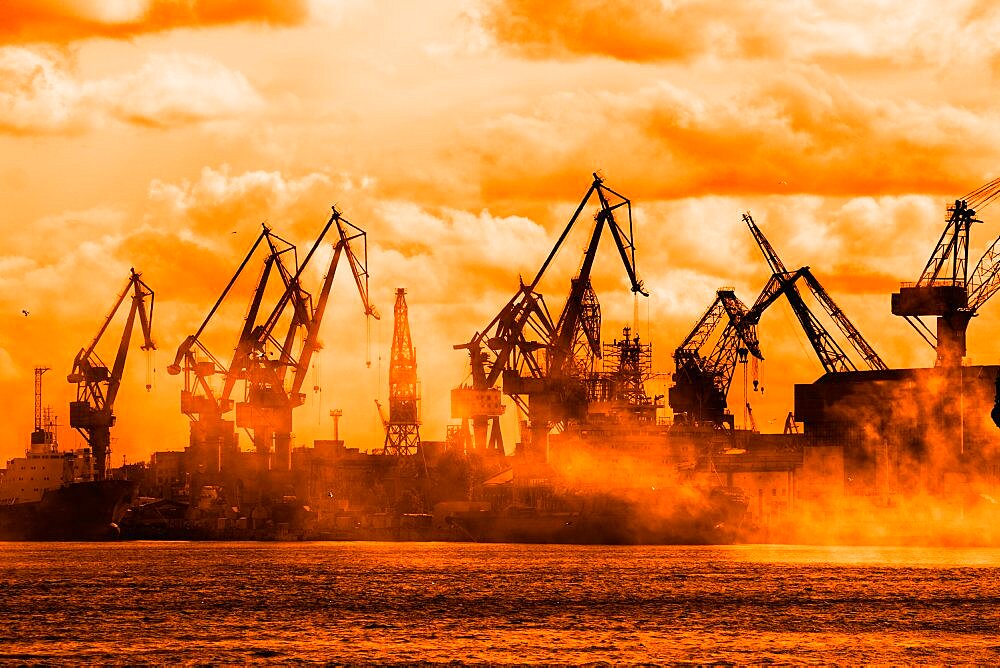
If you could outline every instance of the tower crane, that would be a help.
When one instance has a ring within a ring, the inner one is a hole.
[[[581,375],[601,353],[600,332],[600,305],[591,283],[591,273],[602,233],[607,228],[615,243],[634,292],[647,295],[636,276],[630,200],[604,185],[603,179],[595,173],[593,182],[533,280],[528,285],[521,281],[518,291],[481,333],[477,332],[469,342],[454,347],[469,350],[472,369],[472,385],[452,392],[453,415],[472,422],[474,448],[502,453],[502,437],[499,430],[499,416],[504,412],[496,385],[502,379],[503,393],[511,397],[528,417],[530,431],[529,456],[545,459],[548,434],[555,425],[583,414],[586,409],[586,390]],[[596,195],[599,206],[594,226],[577,275],[571,280],[570,293],[558,319],[553,319],[536,287],[588,203]],[[627,212],[629,224],[627,233],[616,220],[614,212],[621,209]]]
[[[404,288],[397,288],[394,308],[394,323],[390,357],[389,380],[389,410],[388,421],[383,417],[386,434],[383,451],[389,455],[414,455],[418,453],[420,445],[418,401],[419,397],[416,367],[416,356],[412,342],[408,320],[408,310]]]
[[[936,366],[959,367],[967,352],[966,337],[969,322],[1000,288],[1000,237],[990,245],[969,275],[969,243],[972,224],[983,222],[976,216],[1000,195],[1000,179],[995,179],[957,200],[947,208],[945,228],[932,254],[916,282],[902,284],[899,291],[892,295],[891,308],[894,315],[902,316],[936,352]],[[921,320],[921,316],[937,316],[936,332]]]
[[[293,409],[305,403],[305,395],[301,389],[309,370],[312,357],[320,348],[319,331],[326,309],[334,277],[342,256],[347,258],[367,318],[379,319],[380,315],[369,299],[366,232],[343,217],[336,207],[332,207],[332,214],[304,259],[291,275],[280,261],[277,266],[285,284],[285,290],[265,321],[253,327],[239,342],[226,388],[238,378],[246,380],[244,401],[236,403],[236,425],[252,430],[254,444],[263,468],[273,446],[275,470],[289,471]],[[302,275],[332,227],[338,231],[332,256],[316,300],[302,287]],[[363,254],[360,258],[350,243],[361,239]],[[287,322],[279,339],[279,324]]]
[[[273,280],[276,265],[284,266],[282,258],[295,255],[295,247],[275,234],[264,224],[260,233],[197,331],[185,339],[178,348],[173,363],[166,368],[171,375],[184,374],[184,388],[181,393],[181,411],[191,419],[190,447],[197,467],[208,473],[218,473],[239,450],[234,421],[224,417],[235,406],[231,396],[238,378],[237,360],[250,348],[246,342],[257,323],[268,286]],[[246,312],[233,360],[227,364],[209,350],[202,340],[203,334],[229,295],[233,287],[262,246],[268,249]],[[214,381],[215,377],[223,378],[221,386]]]
[[[71,373],[67,377],[68,382],[77,384],[76,400],[70,403],[70,425],[80,433],[89,445],[94,456],[96,480],[102,480],[106,477],[110,447],[110,429],[115,425],[114,405],[119,392],[135,321],[138,316],[143,337],[142,351],[156,350],[151,331],[154,293],[134,269],[130,269],[130,275],[124,289],[120,293],[92,341],[76,355]],[[131,292],[131,303],[124,328],[113,364],[109,370],[95,350],[117,312]],[[151,387],[147,381],[147,391]]]

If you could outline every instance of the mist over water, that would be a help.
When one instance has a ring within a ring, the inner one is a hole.
[[[410,661],[565,662],[790,661],[848,663],[952,662],[994,664],[1000,659],[1000,549],[811,547],[797,546],[653,547],[376,543],[162,543],[56,544],[0,543],[0,589],[3,593],[0,661],[105,663],[166,662],[211,663],[299,661],[402,662]]]

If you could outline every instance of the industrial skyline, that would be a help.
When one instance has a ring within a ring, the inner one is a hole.
[[[989,95],[1000,54],[989,38],[1000,22],[991,4],[970,2],[947,11],[930,2],[881,6],[865,17],[838,2],[809,2],[793,7],[692,2],[671,8],[661,3],[528,2],[384,3],[359,0],[304,2],[188,3],[184,11],[160,2],[12,2],[0,9],[0,178],[6,246],[0,267],[0,391],[13,417],[0,426],[0,460],[22,454],[32,427],[32,368],[47,365],[46,400],[60,417],[64,445],[72,445],[68,407],[76,388],[64,380],[132,266],[157,294],[155,380],[148,394],[137,347],[119,398],[114,464],[185,444],[189,424],[179,410],[181,380],[165,373],[174,350],[199,324],[264,222],[305,250],[335,205],[368,232],[372,301],[389,314],[395,289],[406,287],[413,346],[420,352],[422,436],[441,440],[449,420],[449,391],[468,375],[468,355],[451,347],[468,340],[539,266],[596,170],[634,202],[636,271],[651,295],[639,305],[639,334],[653,345],[654,372],[673,371],[672,354],[722,285],[751,301],[771,275],[740,216],[749,209],[790,266],[809,265],[890,367],[931,366],[935,355],[889,307],[889,294],[918,275],[943,227],[946,204],[996,176],[997,110]],[[344,409],[340,433],[357,448],[381,448],[384,434],[372,399],[387,397],[392,319],[372,327],[370,367],[367,330],[348,276],[334,281],[322,342],[294,431],[300,445],[333,433],[330,410]],[[795,382],[809,383],[823,372],[790,313],[780,304],[760,324],[766,395],[754,397],[754,414],[763,431],[780,431]],[[633,322],[633,300],[608,240],[594,270],[608,335]],[[969,329],[969,357],[989,363],[1000,314],[987,305]],[[554,266],[545,294],[563,295],[587,239],[573,236]],[[971,234],[976,259],[1000,231],[988,210]],[[219,340],[234,341],[235,323]]]

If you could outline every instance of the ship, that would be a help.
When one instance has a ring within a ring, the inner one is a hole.
[[[0,473],[0,541],[52,541],[107,540],[117,538],[119,534],[118,523],[132,502],[136,492],[136,482],[117,479],[96,479],[92,452],[88,447],[64,452],[59,449],[50,409],[46,409],[48,418],[45,428],[40,425],[31,433],[31,443],[24,456],[9,460],[6,469]]]

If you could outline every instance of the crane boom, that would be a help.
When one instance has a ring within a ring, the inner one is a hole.
[[[804,268],[803,275],[809,288],[812,293],[854,348],[862,357],[869,368],[875,370],[888,370],[887,366],[877,353],[834,301],[808,268]]]
[[[334,245],[334,253],[324,279],[314,311],[307,323],[305,340],[299,358],[290,391],[291,395],[298,395],[304,382],[313,354],[321,348],[318,338],[320,325],[324,317],[333,281],[339,261],[342,255],[346,256],[359,294],[366,318],[380,319],[380,314],[369,298],[367,260],[367,235],[365,231],[346,220],[336,208],[332,207],[331,223],[336,223],[338,238]],[[363,245],[363,258],[359,259],[350,242],[361,238]],[[313,251],[310,251],[307,262]]]
[[[807,287],[848,340],[870,369],[886,369],[886,365],[813,275],[808,267],[803,267],[794,272],[789,272],[782,261],[748,212],[743,214],[743,218],[772,271],[773,288],[785,296],[824,369],[828,373],[858,370],[856,365],[807,305],[797,286],[798,279],[804,279]],[[775,300],[779,294],[775,293],[765,299]]]
[[[969,281],[967,308],[976,313],[1000,288],[1000,237],[988,248],[977,264]]]

